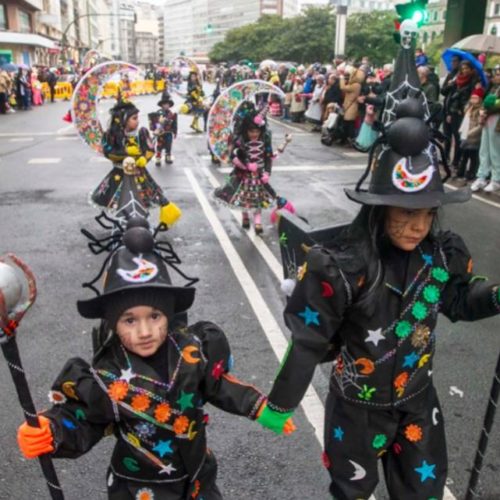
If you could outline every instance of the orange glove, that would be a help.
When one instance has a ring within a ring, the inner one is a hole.
[[[46,417],[42,415],[38,416],[40,428],[30,426],[27,422],[23,423],[18,430],[17,437],[18,445],[23,455],[28,459],[36,458],[44,454],[50,453],[54,451],[52,432],[50,426],[50,420]]]

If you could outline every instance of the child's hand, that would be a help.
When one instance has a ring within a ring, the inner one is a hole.
[[[281,413],[273,410],[268,407],[266,402],[264,402],[259,410],[256,420],[264,427],[269,429],[277,434],[281,434],[284,433],[288,435],[294,432],[296,428],[291,418],[292,412]]]
[[[137,158],[136,163],[135,161],[136,167],[143,168],[146,166],[147,162],[146,158],[143,156],[139,156],[141,157]]]
[[[26,422],[21,425],[18,430],[17,437],[18,445],[25,458],[30,459],[36,458],[44,454],[50,453],[54,451],[52,432],[50,426],[50,420],[40,414],[39,418],[40,428],[30,426]]]
[[[251,172],[256,172],[258,169],[258,164],[253,162],[247,164],[247,169]]]
[[[125,149],[127,155],[132,156],[140,156],[141,154],[141,152],[138,146],[134,145],[130,146],[127,146]]]

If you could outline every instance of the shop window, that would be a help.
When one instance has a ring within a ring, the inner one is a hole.
[[[30,33],[31,31],[31,20],[30,16],[27,12],[20,10],[18,10],[19,30],[20,32],[25,33]]]
[[[497,28],[494,24],[494,27],[493,25],[490,31],[490,34],[496,36],[497,34]]]
[[[0,4],[0,30],[7,30],[8,26],[7,25],[7,21],[6,8],[4,4]]]

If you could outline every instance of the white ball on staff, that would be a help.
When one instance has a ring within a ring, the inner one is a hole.
[[[18,303],[21,297],[22,291],[22,285],[14,269],[6,263],[0,262],[0,292],[3,294],[7,309],[7,313],[11,312]]]

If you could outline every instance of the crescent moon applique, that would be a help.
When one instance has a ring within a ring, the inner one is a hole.
[[[76,400],[79,400],[75,390],[75,382],[69,381],[62,383],[62,390],[65,395],[69,398]]]
[[[140,283],[147,282],[153,279],[158,273],[158,267],[153,263],[147,260],[140,257],[133,257],[133,262],[137,264],[137,269],[131,270],[117,269],[117,272],[121,278],[128,282],[135,283]]]
[[[182,349],[182,358],[189,364],[195,364],[199,362],[200,362],[201,358],[199,357],[193,357],[193,353],[199,353],[199,349],[193,345],[188,345],[188,346]]]
[[[408,158],[404,157],[397,162],[392,173],[392,181],[395,187],[401,191],[411,193],[417,192],[423,190],[431,181],[435,169],[433,165],[431,165],[422,172],[417,174],[413,174],[407,169],[410,162]]]
[[[367,358],[358,358],[354,363],[354,365],[362,367],[358,372],[364,375],[368,375],[372,373],[375,369],[375,366],[373,362]]]
[[[438,425],[438,423],[437,414],[441,412],[439,410],[436,406],[432,411],[432,418],[433,424],[434,426]]]
[[[355,469],[353,477],[350,478],[351,481],[354,481],[363,479],[366,475],[366,471],[362,466],[355,462],[351,460],[348,461],[353,465]]]

